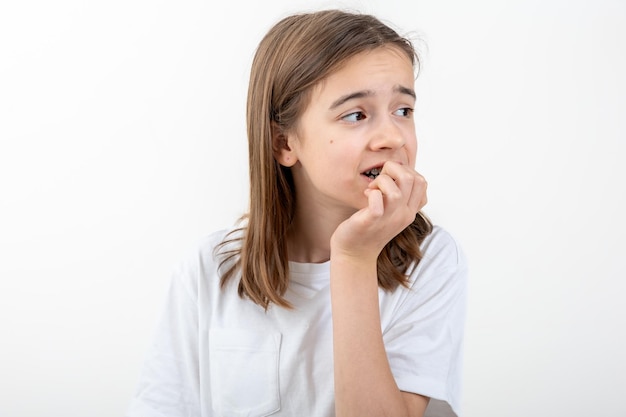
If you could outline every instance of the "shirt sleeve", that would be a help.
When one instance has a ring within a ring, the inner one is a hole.
[[[165,304],[151,344],[148,351],[140,376],[135,395],[127,411],[126,417],[200,417],[198,349],[198,327],[197,286],[190,285],[195,274],[189,263],[182,263],[173,274]]]
[[[381,308],[381,318],[383,318],[383,336],[391,368],[399,388],[403,391],[415,393],[447,402],[460,417],[462,351],[465,316],[468,271],[466,260],[459,246],[451,236],[440,228],[436,228],[422,246],[423,258],[410,274],[410,289],[401,289],[401,295]]]

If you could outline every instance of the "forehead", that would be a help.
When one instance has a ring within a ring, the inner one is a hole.
[[[396,47],[386,46],[359,53],[347,59],[326,77],[314,86],[311,92],[313,97],[318,97],[329,94],[336,94],[340,91],[346,91],[364,89],[375,91],[380,90],[389,90],[389,84],[397,85],[412,88],[415,80],[415,74],[412,61],[403,50]]]

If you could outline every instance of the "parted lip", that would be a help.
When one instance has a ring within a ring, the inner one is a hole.
[[[382,170],[384,164],[377,164],[361,172],[361,175],[365,175],[372,170],[376,169],[380,169]]]
[[[382,169],[385,163],[390,161],[388,160],[387,160],[375,164],[362,171],[361,172],[362,175],[365,175],[365,173],[370,171],[373,169],[379,168]],[[392,161],[401,165],[405,165],[403,162],[399,161]]]

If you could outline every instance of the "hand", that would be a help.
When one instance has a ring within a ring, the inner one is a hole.
[[[427,183],[424,177],[411,168],[388,160],[384,165],[380,174],[369,186],[364,192],[368,200],[368,205],[357,212],[338,226],[331,238],[331,254],[340,254],[364,260],[368,258],[376,259],[386,244],[405,228],[412,223],[418,211],[422,209],[427,201],[426,191]]]

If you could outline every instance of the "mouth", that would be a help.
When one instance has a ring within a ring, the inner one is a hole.
[[[362,175],[363,175],[373,180],[374,179],[379,175],[382,170],[382,167],[377,167],[373,168],[363,172]]]

